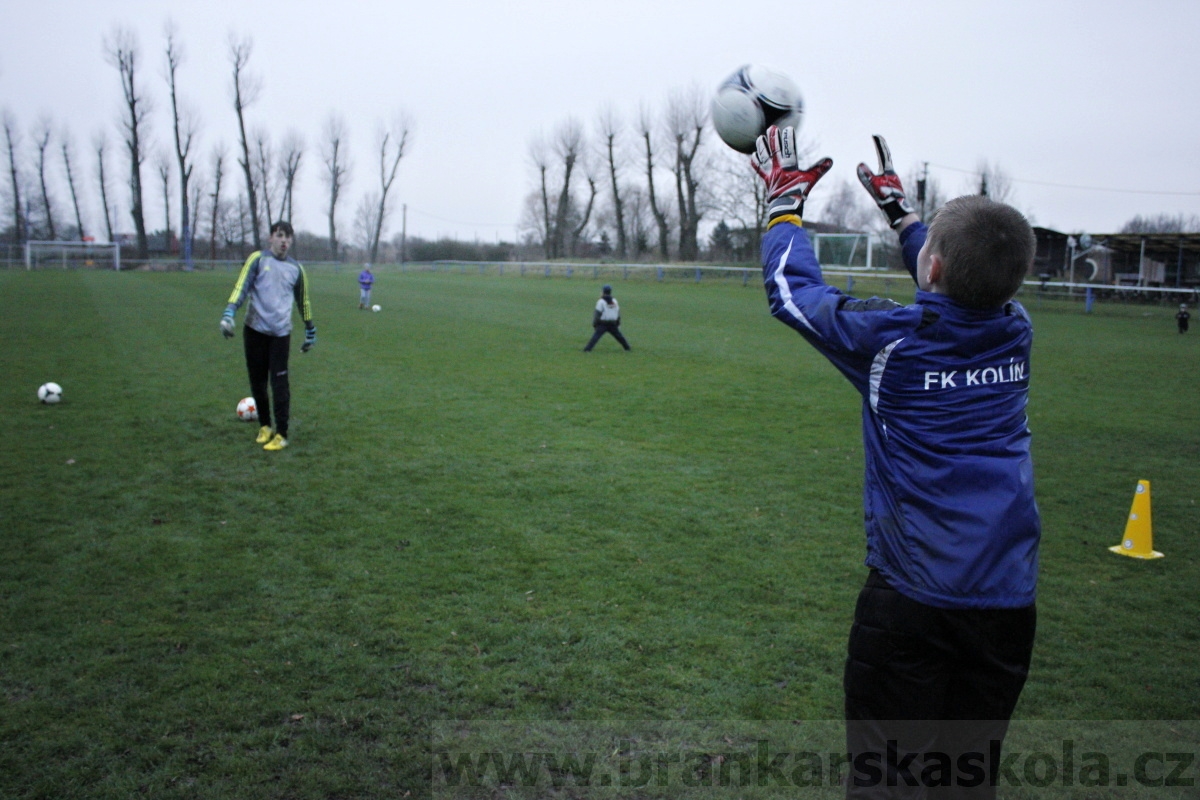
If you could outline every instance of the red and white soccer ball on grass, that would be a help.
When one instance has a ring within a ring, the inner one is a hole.
[[[245,397],[237,404],[237,415],[240,420],[245,421],[255,421],[259,418],[255,402],[253,397]]]
[[[747,65],[738,69],[719,85],[711,105],[711,116],[714,127],[720,137],[729,147],[749,155],[755,151],[756,140],[771,126],[800,128],[804,111],[803,100],[796,84],[786,75],[758,65]]]

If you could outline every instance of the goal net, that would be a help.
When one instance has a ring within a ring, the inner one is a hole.
[[[883,266],[882,262],[877,264],[873,258],[873,249],[877,244],[876,237],[867,233],[849,233],[845,234],[818,233],[812,236],[814,250],[820,264],[824,266],[871,269],[876,266]]]
[[[40,269],[73,269],[88,268],[121,270],[120,247],[118,243],[79,242],[63,241],[27,241],[25,245],[25,265],[27,270]]]

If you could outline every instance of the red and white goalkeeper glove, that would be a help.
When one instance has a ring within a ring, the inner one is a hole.
[[[857,168],[858,177],[872,198],[887,217],[891,227],[896,228],[904,217],[915,212],[907,200],[902,184],[893,167],[890,151],[884,138],[878,134],[873,137],[879,161],[880,174],[874,174],[864,163],[860,163]]]
[[[766,183],[768,227],[779,219],[790,216],[797,217],[797,222],[802,215],[804,202],[815,183],[832,168],[832,159],[826,157],[804,170],[798,169],[798,157],[795,144],[795,129],[789,126],[781,129],[771,125],[764,136],[757,137],[755,154],[751,158],[751,166]]]

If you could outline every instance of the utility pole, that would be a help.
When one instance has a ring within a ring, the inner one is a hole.
[[[406,263],[406,244],[407,212],[407,203],[402,204],[402,229],[400,253],[400,261],[402,265]]]
[[[918,200],[920,208],[920,216],[923,221],[925,218],[925,209],[927,189],[928,170],[929,162],[925,161],[923,164],[923,172],[921,177],[918,181]]]

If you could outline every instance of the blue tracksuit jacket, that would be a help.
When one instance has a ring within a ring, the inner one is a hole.
[[[782,221],[765,234],[762,247],[765,285],[772,315],[795,329],[837,367],[862,394],[865,461],[864,503],[868,566],[876,568],[902,595],[941,608],[1015,608],[1034,604],[1041,523],[1035,502],[1026,409],[1030,372],[1031,322],[1023,307],[1014,301],[999,309],[980,311],[963,307],[944,295],[919,291],[912,306],[877,298],[858,300],[825,283],[805,229]],[[901,242],[906,266],[915,279],[916,257],[928,232],[919,222],[902,231]]]

